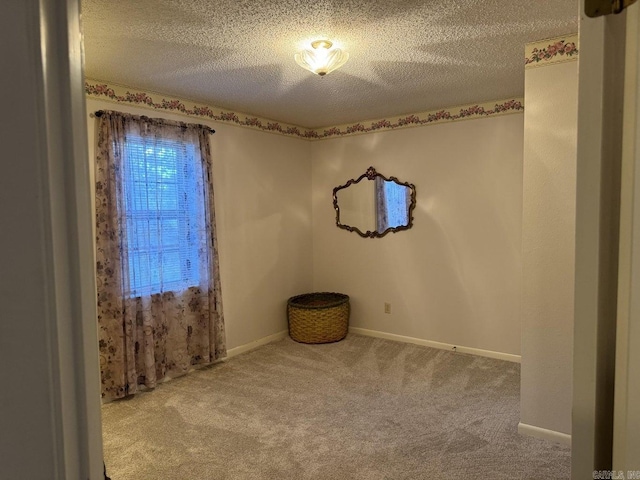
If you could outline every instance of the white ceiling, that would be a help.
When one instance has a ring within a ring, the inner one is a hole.
[[[524,43],[578,31],[578,0],[343,0],[89,0],[82,0],[87,77],[165,94],[309,128],[314,128],[431,110],[443,107],[520,97],[524,94]],[[316,38],[328,38],[351,54],[344,67],[321,78],[297,66],[292,56]]]

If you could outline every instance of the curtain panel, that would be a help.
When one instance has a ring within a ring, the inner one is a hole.
[[[98,142],[95,170],[96,202],[96,251],[97,297],[102,395],[105,399],[115,399],[136,393],[141,385],[152,388],[161,380],[185,374],[194,366],[207,364],[226,356],[225,334],[216,235],[212,166],[208,127],[107,111],[97,118]]]

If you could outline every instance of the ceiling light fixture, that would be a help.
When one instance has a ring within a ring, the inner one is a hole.
[[[348,53],[337,48],[333,48],[332,42],[328,40],[316,40],[311,43],[312,50],[302,50],[294,56],[296,62],[302,67],[320,76],[324,76],[334,70],[345,64],[349,57]]]

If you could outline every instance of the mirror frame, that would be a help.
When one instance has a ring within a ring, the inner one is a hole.
[[[346,184],[333,188],[333,204],[336,215],[336,223],[337,227],[344,229],[350,232],[354,232],[365,238],[381,238],[390,232],[395,233],[401,231],[410,229],[413,225],[413,212],[416,206],[416,189],[414,184],[400,181],[395,177],[392,176],[388,178],[377,172],[373,166],[370,166],[365,173],[361,175],[356,179],[349,180]],[[376,179],[377,177],[381,178],[385,181],[392,181],[397,184],[407,187],[411,190],[411,202],[408,211],[408,224],[403,226],[393,227],[388,228],[382,232],[374,231],[369,231],[363,232],[358,228],[340,223],[340,210],[338,204],[337,193],[341,190],[358,183],[365,178],[371,181]]]

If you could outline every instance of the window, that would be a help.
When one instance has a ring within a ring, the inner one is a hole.
[[[392,181],[384,181],[384,190],[385,206],[387,214],[387,224],[386,228],[395,228],[401,226],[409,225],[408,224],[407,187],[396,183]]]
[[[126,224],[124,245],[128,265],[130,296],[148,295],[169,290],[177,291],[200,284],[200,269],[199,252],[203,251],[201,243],[204,236],[199,233],[204,215],[203,190],[197,179],[201,178],[201,162],[196,160],[196,146],[175,140],[128,136],[124,143],[123,174],[123,189]]]

